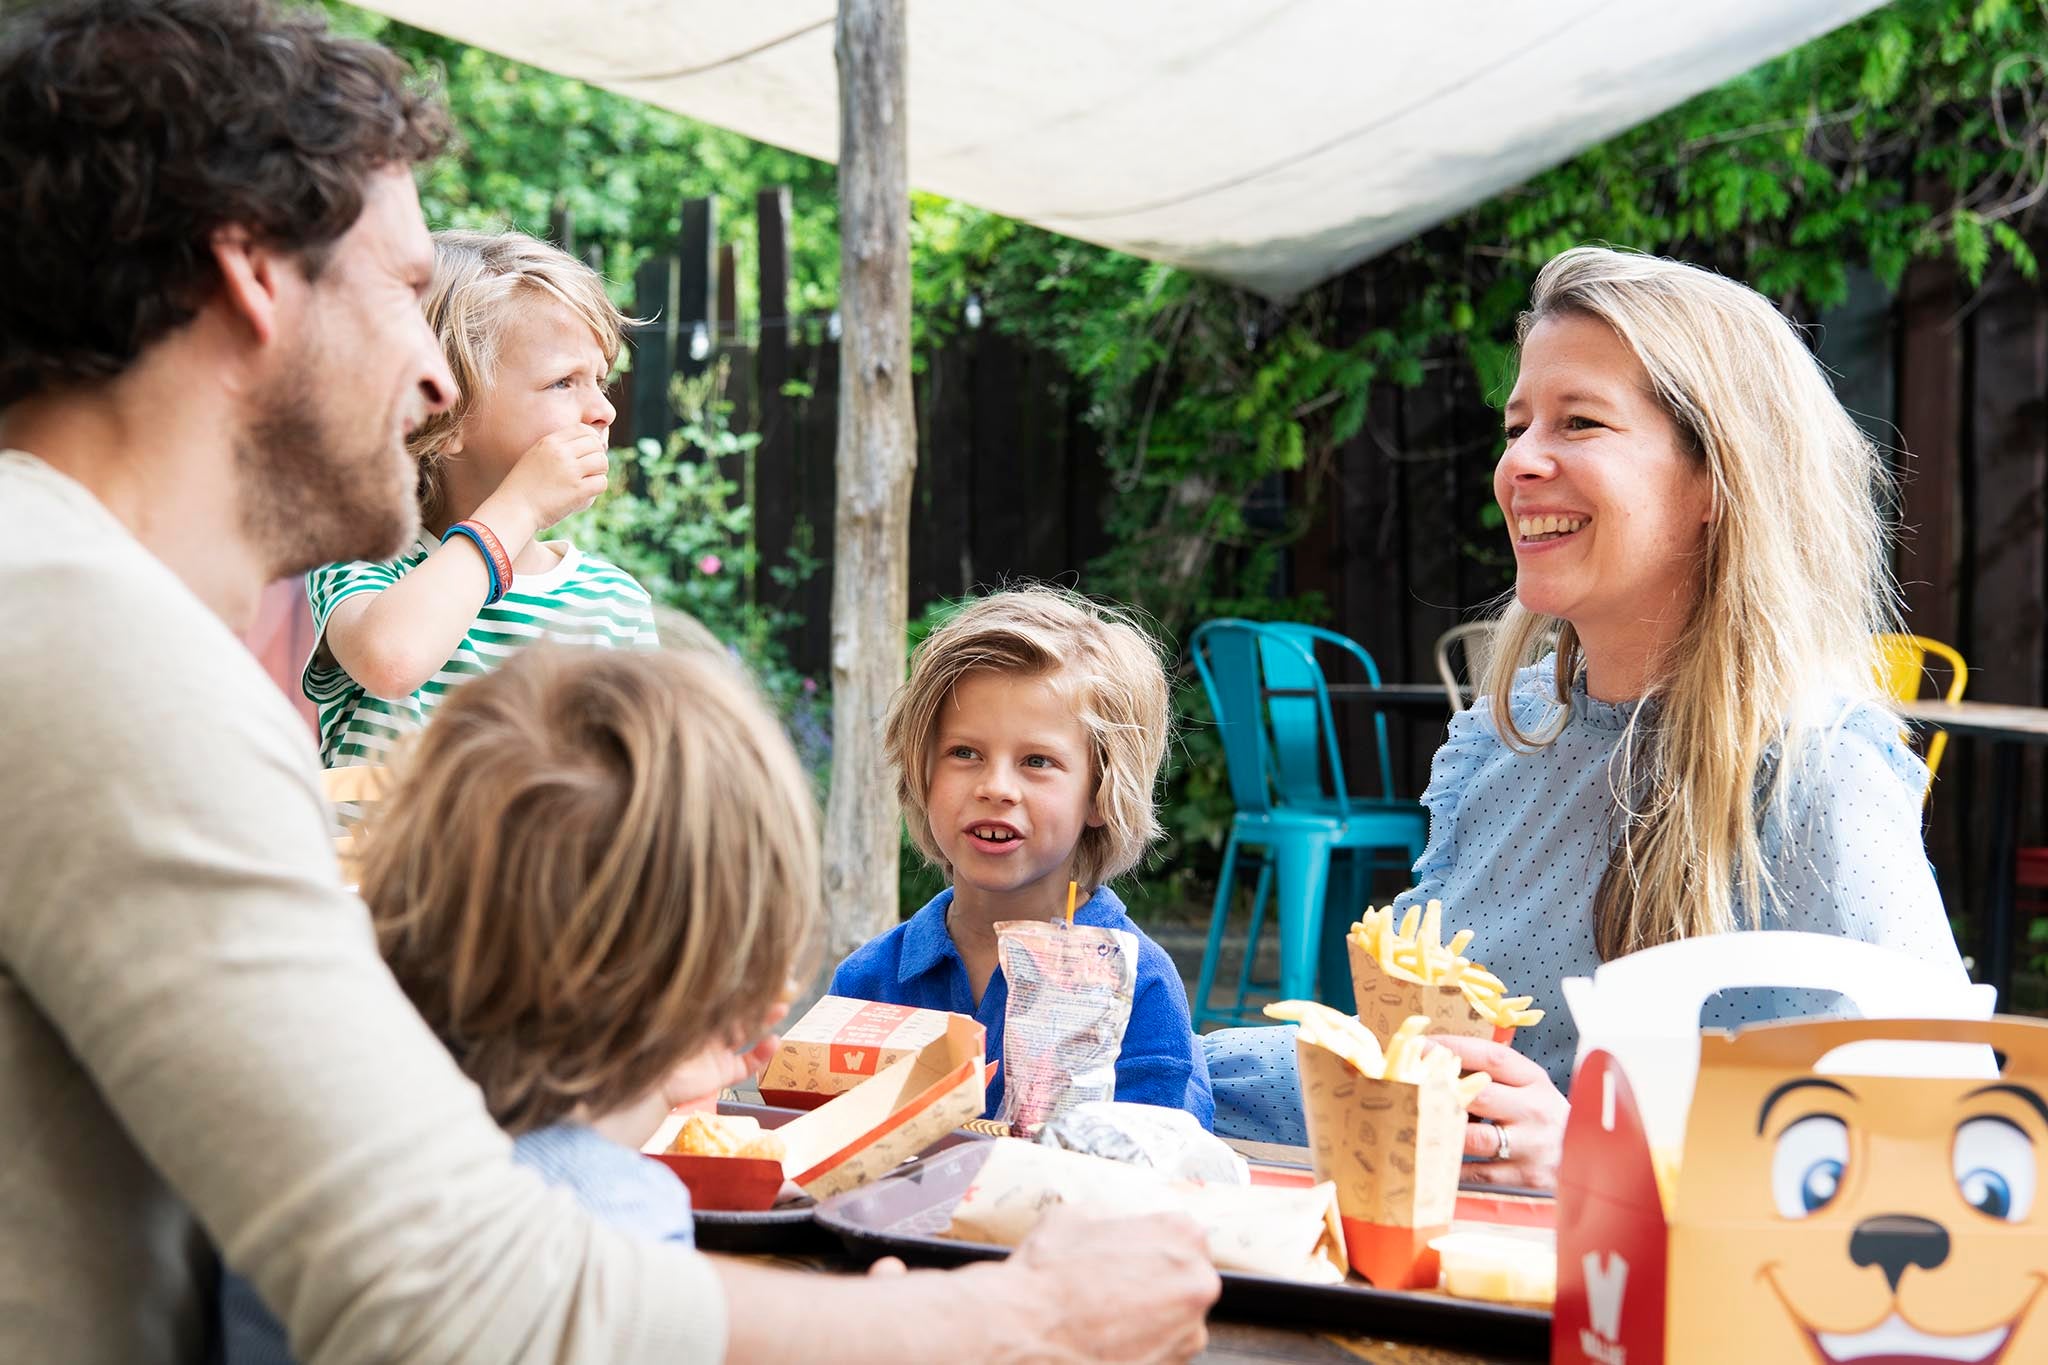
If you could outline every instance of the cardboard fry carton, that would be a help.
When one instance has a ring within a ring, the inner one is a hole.
[[[872,1182],[930,1146],[985,1108],[984,1029],[969,1017],[926,1011],[947,1022],[941,1034],[830,1101],[774,1130],[786,1148],[782,1162],[716,1157],[679,1157],[664,1154],[682,1118],[674,1115],[642,1150],[675,1170],[696,1192],[700,1179],[720,1202],[705,1202],[707,1208],[767,1208],[785,1178],[818,1200]],[[762,1203],[763,1170],[774,1173]],[[743,1187],[746,1202],[730,1202]]]
[[[809,1110],[855,1087],[943,1035],[954,1016],[946,1012],[825,995],[783,1034],[781,1046],[758,1082],[764,1104]]]
[[[1438,1278],[1438,1259],[1428,1241],[1449,1231],[1456,1203],[1467,1115],[1452,1086],[1432,1082],[1420,1085],[1370,1079],[1328,1049],[1297,1039],[1301,1089],[1316,1181],[1333,1181],[1351,1268],[1379,1288],[1434,1288]]]
[[[1507,1044],[1516,1030],[1498,1025],[1474,1009],[1459,985],[1452,983],[1423,984],[1389,975],[1382,967],[1377,957],[1355,938],[1348,935],[1346,940],[1358,1017],[1378,1038],[1388,1038],[1409,1016],[1420,1015],[1430,1019],[1429,1033],[1482,1038]]]
[[[1565,1142],[1558,1201],[1558,1286],[1551,1359],[1571,1365],[1697,1365],[1726,1361],[1844,1362],[1947,1361],[1997,1365],[2048,1359],[2048,1212],[2033,1199],[2048,1143],[2048,1022],[1990,1016],[1991,993],[1903,955],[1847,940],[1776,933],[1726,935],[1663,947],[1603,966],[1593,980],[1565,983],[1583,1039]],[[1840,991],[1866,1018],[1808,1018],[1723,1031],[1697,1028],[1700,1002],[1729,985],[1804,986]]]

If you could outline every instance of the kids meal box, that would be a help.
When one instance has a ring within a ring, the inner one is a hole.
[[[2048,1361],[2048,1211],[2040,1205],[2042,1165],[2048,1157],[2048,1022],[1992,1016],[1992,989],[1890,950],[1833,937],[1774,932],[1729,934],[1652,948],[1563,984],[1582,1038],[1558,1191],[1558,1283],[1551,1358],[1565,1365],[1705,1365],[1710,1362],[2008,1365]],[[1717,991],[1741,987],[1836,990],[1862,1018],[1809,1018],[1722,1031],[1699,1029],[1700,1006]]]

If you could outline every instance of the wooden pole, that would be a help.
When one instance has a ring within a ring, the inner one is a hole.
[[[897,921],[899,818],[879,739],[887,702],[903,676],[907,609],[908,517],[916,454],[909,333],[909,207],[907,171],[906,32],[904,0],[840,0],[835,43],[840,99],[841,332],[831,624],[831,673],[833,692],[833,771],[826,816],[824,862],[833,961]]]

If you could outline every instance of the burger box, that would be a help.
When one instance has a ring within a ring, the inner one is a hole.
[[[1347,932],[1346,938],[1357,1016],[1383,1043],[1410,1016],[1420,1015],[1430,1019],[1428,1033],[1482,1038],[1505,1044],[1511,1042],[1515,1028],[1500,1026],[1474,1009],[1459,985],[1452,983],[1423,983],[1407,980],[1385,971],[1376,955]]]
[[[782,1160],[668,1154],[667,1150],[687,1115],[674,1113],[642,1150],[671,1168],[690,1188],[694,1205],[704,1209],[763,1210],[772,1206],[786,1180],[817,1200],[872,1182],[982,1113],[985,1107],[984,1028],[967,1016],[920,1010],[944,1021],[941,1031],[826,1102],[773,1130],[786,1149]]]
[[[2048,1358],[2048,1215],[2034,1197],[2048,1141],[2048,1022],[1993,1016],[1993,990],[1901,953],[1835,937],[1772,932],[1723,934],[1649,949],[1562,984],[1581,1037],[1557,1190],[1558,1283],[1551,1358],[1562,1365],[1697,1365],[1727,1361],[2016,1364]],[[1702,1004],[1731,988],[1835,990],[1861,1018],[1804,1018],[1724,1030],[1699,1027]]]
[[[797,1109],[813,1109],[859,1085],[944,1035],[951,1020],[964,1017],[947,1012],[828,995],[818,1000],[796,1023],[784,1031],[779,1049],[759,1079],[758,1086],[764,1104]]]

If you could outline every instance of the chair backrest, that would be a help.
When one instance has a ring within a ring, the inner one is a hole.
[[[1967,684],[1968,666],[1960,654],[1945,643],[1923,636],[1908,634],[1882,634],[1877,637],[1880,660],[1878,669],[1880,682],[1888,696],[1897,701],[1912,701],[1920,697],[1928,656],[1932,655],[1948,664],[1953,676],[1943,700],[1954,702],[1962,698]]]
[[[1496,626],[1494,622],[1482,621],[1465,623],[1451,628],[1438,637],[1435,647],[1435,663],[1446,690],[1453,713],[1463,710],[1467,704],[1463,686],[1470,684],[1476,691],[1487,665],[1487,652]],[[1456,655],[1462,653],[1462,673]]]
[[[1327,681],[1316,652],[1318,645],[1339,651],[1356,661],[1370,687],[1382,685],[1376,662],[1360,645],[1339,633],[1299,623],[1269,623],[1261,627],[1268,688],[1308,691],[1312,696],[1273,698],[1270,704],[1276,784],[1284,801],[1334,795],[1342,805],[1351,799],[1344,774],[1338,736],[1327,691]],[[1379,775],[1379,800],[1393,800],[1390,751],[1384,712],[1373,709],[1373,724]]]
[[[1925,636],[1893,633],[1876,636],[1879,655],[1877,670],[1880,686],[1894,701],[1909,702],[1918,699],[1926,673],[1927,658],[1931,655],[1945,662],[1951,670],[1951,680],[1943,699],[1949,702],[1961,701],[1966,688],[1969,669],[1960,653],[1947,644]],[[1934,730],[1928,738],[1925,754],[1930,779],[1929,794],[1946,746],[1946,731]]]
[[[1223,618],[1203,623],[1190,638],[1189,651],[1205,689],[1224,750],[1232,799],[1241,813],[1264,814],[1273,808],[1268,737],[1265,722],[1259,626],[1247,620]]]

